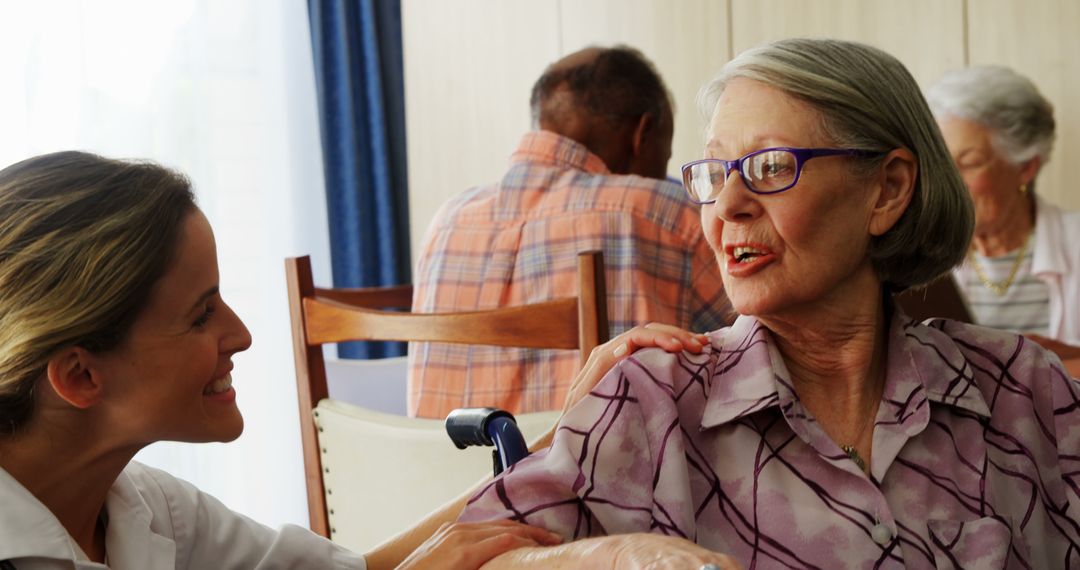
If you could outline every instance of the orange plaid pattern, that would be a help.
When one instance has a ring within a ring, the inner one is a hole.
[[[698,210],[676,183],[628,175],[612,175],[600,159],[577,142],[544,130],[527,134],[512,157],[509,170],[499,184],[466,191],[443,205],[428,229],[414,277],[414,312],[446,312],[485,309],[539,302],[576,294],[576,253],[597,248],[604,253],[609,319],[613,336],[642,323],[663,322],[705,333],[727,324],[733,315],[723,290],[717,261],[702,234]],[[560,408],[579,366],[579,351],[520,349],[434,343],[411,343],[409,349],[409,414],[424,417],[443,417],[457,407],[493,406],[519,414]]]

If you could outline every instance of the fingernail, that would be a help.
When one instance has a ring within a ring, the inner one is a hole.
[[[689,342],[693,348],[697,349],[701,349],[703,345],[702,344],[699,340],[695,338],[690,338]]]
[[[613,356],[619,357],[625,354],[628,350],[628,344],[624,343],[618,346],[613,352]]]

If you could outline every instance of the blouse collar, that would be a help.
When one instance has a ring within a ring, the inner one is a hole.
[[[974,371],[954,341],[940,329],[945,321],[929,321],[925,324],[914,321],[896,309],[890,321],[883,402],[877,420],[879,426],[888,425],[903,431],[921,430],[928,420],[927,402],[953,407],[989,418],[989,408],[974,379]],[[712,345],[719,358],[701,423],[702,430],[728,423],[770,407],[780,407],[796,432],[801,432],[800,424],[812,420],[802,407],[793,389],[789,373],[769,330],[753,316],[740,316],[731,327],[712,333]]]

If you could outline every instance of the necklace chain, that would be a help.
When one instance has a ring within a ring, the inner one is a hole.
[[[841,450],[845,452],[848,456],[857,466],[862,471],[866,472],[866,463],[854,446],[848,445],[842,445]]]
[[[988,278],[982,266],[976,257],[973,250],[969,252],[968,256],[976,275],[984,287],[990,290],[998,296],[1004,296],[1007,291],[1014,281],[1025,256],[1030,238],[1032,233],[1029,233],[1022,244],[1015,261],[1006,279],[999,282],[994,282]]]
[[[840,445],[841,450],[857,465],[860,470],[865,472],[867,468],[866,462],[859,453],[856,447],[866,431],[868,425],[872,423],[876,425],[876,421],[875,413],[871,412],[867,414],[859,431],[856,435],[852,445]]]

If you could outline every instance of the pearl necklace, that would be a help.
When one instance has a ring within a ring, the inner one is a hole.
[[[1006,279],[1002,281],[998,282],[991,281],[987,276],[982,266],[976,258],[973,250],[968,252],[968,258],[971,263],[976,275],[984,287],[990,290],[998,296],[1004,296],[1007,291],[1015,279],[1025,256],[1030,238],[1032,233],[1029,233],[1018,252],[1017,257]]]

